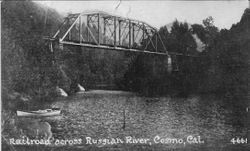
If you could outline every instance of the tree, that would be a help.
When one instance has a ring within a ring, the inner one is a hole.
[[[209,47],[212,43],[216,36],[218,36],[219,32],[218,28],[215,26],[214,25],[214,21],[213,17],[210,16],[208,17],[207,18],[203,20],[203,24],[205,27],[205,34],[206,32],[205,36],[206,42],[205,40],[206,47]]]
[[[211,16],[207,17],[207,18],[203,20],[203,25],[206,27],[210,27],[214,26],[214,20],[212,16]]]
[[[176,21],[173,22],[173,25],[171,29],[170,38],[170,51],[177,52],[185,54],[189,54],[195,52],[197,46],[195,41],[192,35],[192,34],[189,29],[188,24],[189,23],[183,22],[185,23],[181,23],[176,20]]]

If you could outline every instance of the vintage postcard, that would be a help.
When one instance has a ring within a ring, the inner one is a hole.
[[[246,0],[230,1],[187,1],[163,0],[159,1],[121,0],[99,1],[39,1],[35,0],[17,1],[2,0],[1,6],[1,151],[77,151],[90,150],[139,151],[143,150],[168,151],[245,151],[250,150],[250,91],[249,87],[250,69],[250,2]]]

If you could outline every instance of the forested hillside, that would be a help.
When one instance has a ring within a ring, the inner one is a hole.
[[[2,1],[2,36],[2,72],[3,104],[17,104],[12,101],[19,101],[20,97],[32,100],[44,101],[53,99],[53,96],[56,96],[56,87],[58,86],[64,89],[68,94],[72,94],[77,91],[77,85],[78,83],[82,85],[87,89],[96,87],[100,85],[109,85],[117,87],[128,67],[127,67],[133,60],[133,54],[127,54],[119,52],[72,47],[65,47],[63,51],[57,51],[55,46],[55,58],[53,58],[52,52],[50,50],[48,44],[42,37],[54,34],[63,21],[63,16],[62,16],[54,10],[41,5],[39,3],[27,1]],[[53,59],[57,59],[56,60],[55,64],[51,64]]]
[[[54,71],[50,61],[50,53],[44,42],[42,38],[43,35],[56,30],[63,18],[55,11],[49,8],[42,7],[33,2],[13,1],[11,2],[3,1],[1,5],[2,9],[1,10],[2,30],[1,34],[2,40],[2,85],[3,103],[7,102],[9,98],[10,99],[16,98],[12,94],[15,92],[22,93],[20,94],[39,97],[40,96],[47,96],[55,91],[52,90],[54,85],[53,80]],[[12,102],[11,104],[16,104]]]
[[[214,92],[225,95],[231,97],[247,96],[249,80],[249,71],[250,49],[250,10],[246,9],[239,23],[232,25],[230,30],[223,29],[220,31],[216,31],[216,27],[213,26],[211,22],[204,28],[200,28],[200,30],[197,30],[198,34],[203,40],[206,44],[206,48],[202,55],[202,69],[204,74],[203,81],[203,85],[202,90],[205,91]]]
[[[135,89],[147,93],[162,93],[171,92],[171,90],[178,90],[183,95],[191,93],[211,93],[236,99],[245,100],[248,95],[249,89],[249,62],[250,58],[249,54],[250,48],[249,46],[250,42],[250,10],[246,9],[239,23],[232,25],[231,30],[224,29],[220,30],[214,26],[214,21],[211,16],[203,20],[203,24],[193,24],[190,29],[187,23],[180,23],[176,20],[173,24],[169,32],[167,26],[160,28],[159,33],[163,39],[168,51],[173,52],[179,52],[185,54],[194,54],[198,56],[197,58],[193,58],[177,57],[178,72],[174,72],[174,69],[170,74],[164,70],[164,67],[157,71],[157,67],[153,67],[152,63],[156,61],[163,63],[164,61],[158,58],[154,60],[152,57],[140,56],[130,72],[126,74],[125,79],[129,76],[133,79]],[[196,34],[197,36],[205,46],[204,50],[200,54],[197,50],[197,46],[195,40],[191,35]],[[175,64],[173,61],[173,68],[175,68]],[[148,59],[148,63],[144,61]]]

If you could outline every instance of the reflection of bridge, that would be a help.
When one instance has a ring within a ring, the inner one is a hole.
[[[74,14],[70,14],[64,21],[62,25],[52,38],[48,39],[53,40],[58,39],[61,46],[66,45],[73,45],[94,48],[106,49],[126,51],[130,51],[148,53],[162,55],[167,55],[171,54],[176,55],[182,55],[182,54],[170,52],[167,51],[160,36],[157,31],[157,29],[144,22],[130,19],[118,16],[107,14],[108,13],[97,11],[99,12],[90,12]]]

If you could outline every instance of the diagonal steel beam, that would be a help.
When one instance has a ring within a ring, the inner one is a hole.
[[[59,28],[55,34],[54,34],[53,38],[57,38],[56,37],[60,32],[60,31],[63,26],[68,20],[66,18],[63,23]]]
[[[66,36],[70,31],[79,19],[80,15],[79,15],[70,27],[61,39],[62,40],[64,40]]]
[[[166,52],[167,54],[168,52],[161,38],[161,37],[157,31],[157,35],[158,35],[160,40],[163,47]]]
[[[149,37],[149,39],[152,45],[156,52],[157,52],[157,50],[152,40],[153,37]]]
[[[88,30],[91,36],[97,45],[99,45],[97,40],[95,38],[92,32],[88,26],[87,25],[87,30]]]

